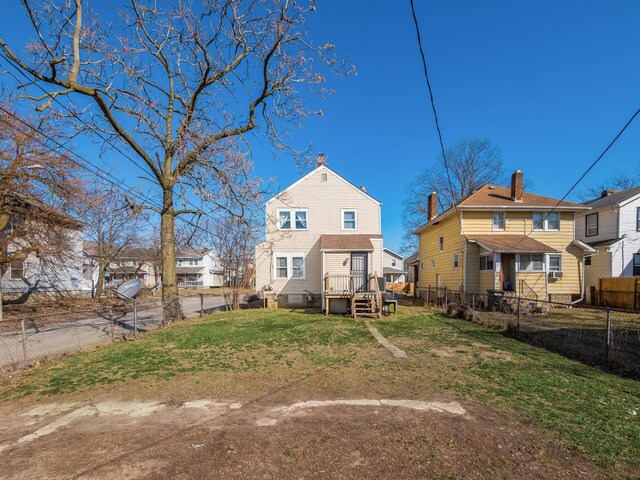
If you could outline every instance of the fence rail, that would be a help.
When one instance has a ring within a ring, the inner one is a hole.
[[[476,294],[429,287],[424,299],[425,304],[452,315],[491,327],[525,341],[590,364],[602,365],[640,379],[640,313],[621,309],[593,307],[585,305],[576,305],[530,299],[508,295]]]

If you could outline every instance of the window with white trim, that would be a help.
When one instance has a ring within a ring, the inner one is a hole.
[[[533,230],[538,231],[560,231],[560,214],[557,212],[552,212],[548,213],[544,212],[535,212],[532,214]]]
[[[488,254],[486,255],[481,255],[479,258],[479,270],[482,271],[490,271],[494,270],[494,255],[492,254]]]
[[[506,212],[494,212],[493,215],[493,231],[504,231],[505,229]]]
[[[396,265],[396,260],[397,259],[393,258],[391,260],[391,266],[395,267]]]
[[[278,228],[281,230],[307,230],[307,210],[278,210]]]
[[[640,254],[634,254],[633,257],[633,275],[635,276],[639,276],[640,274]]]
[[[342,210],[342,230],[357,230],[357,210]]]
[[[544,254],[519,254],[518,271],[533,272],[540,272],[544,271],[545,262],[544,261]]]
[[[562,256],[560,255],[549,255],[548,258],[548,270],[551,272],[555,271],[560,272],[562,271]]]
[[[275,278],[284,280],[289,279],[305,279],[305,264],[304,255],[296,253],[290,254],[283,254],[279,253],[275,255]]]
[[[458,253],[454,253],[453,256],[453,266],[454,270],[457,270],[459,266],[459,255]]]
[[[585,220],[585,234],[587,237],[592,236],[598,236],[598,213],[594,213],[592,214],[586,215]]]

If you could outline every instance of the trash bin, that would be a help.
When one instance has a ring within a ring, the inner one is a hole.
[[[487,306],[489,311],[495,311],[502,308],[502,300],[504,296],[504,290],[489,289],[487,291],[488,295],[488,299]]]

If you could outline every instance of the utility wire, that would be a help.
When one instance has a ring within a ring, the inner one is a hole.
[[[428,69],[419,27],[414,5],[414,0],[410,0],[410,4],[412,15],[417,37],[417,41],[421,58],[424,74],[429,94],[429,97],[435,122],[442,157],[444,162],[447,179],[451,193],[455,191],[451,178],[446,151],[440,126],[432,88],[429,76]],[[455,204],[451,207],[457,212],[462,230],[462,222],[460,212]]]
[[[588,167],[574,183],[564,195],[542,219],[542,223],[544,226],[544,223],[551,213],[553,213],[580,183],[587,175],[600,161],[614,145],[632,123],[640,113],[640,107],[633,114],[622,128],[601,153]],[[535,225],[532,225],[532,230],[529,232],[515,244],[512,248],[514,248],[531,235],[534,231]]]
[[[100,176],[85,165],[86,164],[90,165],[106,177],[105,180],[120,192],[126,196],[131,196],[140,201],[150,205],[157,209],[162,210],[162,206],[155,204],[151,199],[130,187],[129,190],[124,190],[121,186],[122,180],[119,180],[108,172],[78,154],[45,133],[40,131],[32,125],[22,119],[0,105],[0,110],[15,119],[34,132],[46,138],[62,149],[68,152],[76,158],[81,160],[81,162],[71,159],[74,164],[95,176]],[[180,216],[176,218],[195,229],[207,234],[213,233],[195,223]],[[4,123],[14,128],[17,128],[9,122],[4,119]],[[108,177],[113,177],[116,181],[112,180]]]

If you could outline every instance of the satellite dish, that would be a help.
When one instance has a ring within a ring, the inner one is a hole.
[[[116,290],[116,294],[120,297],[129,300],[135,298],[139,292],[142,286],[142,281],[139,277],[135,279],[122,283],[119,288]]]

